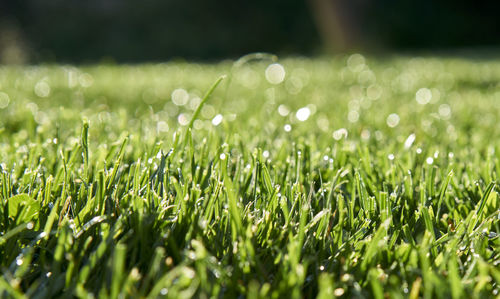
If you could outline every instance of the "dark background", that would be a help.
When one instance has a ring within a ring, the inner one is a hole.
[[[406,0],[220,0],[146,0],[142,1],[122,0],[0,0],[0,63],[67,62],[71,63],[164,61],[171,59],[183,59],[205,61],[237,57],[254,51],[264,51],[284,55],[313,55],[328,52],[361,51],[370,52],[433,50],[479,47],[496,49],[500,44],[500,1]]]

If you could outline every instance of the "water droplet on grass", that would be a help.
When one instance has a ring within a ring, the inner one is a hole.
[[[441,118],[446,120],[450,118],[451,114],[451,110],[450,106],[446,104],[443,104],[439,106],[438,111]]]
[[[189,121],[189,120],[186,114],[182,113],[180,114],[179,114],[178,118],[178,122],[181,126],[185,126],[188,125]]]
[[[279,105],[278,109],[278,113],[282,116],[284,117],[288,115],[290,112],[289,108],[285,105],[281,104],[283,105]]]
[[[404,148],[407,149],[409,149],[414,142],[416,138],[416,135],[413,133],[409,135],[404,144]]]
[[[367,97],[368,99],[373,100],[377,100],[381,97],[383,90],[381,89],[383,88],[378,85],[373,84],[368,87],[366,91]]]
[[[371,70],[367,69],[365,70],[363,70],[358,76],[358,83],[366,86],[367,85],[374,82],[376,80],[376,76],[375,75]]]
[[[302,107],[304,108],[300,108],[296,113],[296,116],[299,121],[304,121],[308,119],[311,114],[311,112],[309,108],[307,107]]]
[[[214,117],[216,112],[215,108],[211,105],[207,104],[205,104],[202,109],[201,112],[201,116],[206,119],[210,119]]]
[[[389,115],[386,120],[387,125],[392,128],[396,127],[399,123],[400,122],[400,118],[398,114],[393,113]]]
[[[221,124],[222,120],[223,120],[223,116],[221,114],[217,114],[212,120],[212,124],[215,126],[219,126],[217,125]]]
[[[196,110],[196,109],[199,105],[201,102],[201,98],[196,96],[189,100],[188,106],[190,110]]]
[[[431,101],[432,97],[432,93],[430,89],[426,88],[421,88],[416,92],[416,96],[415,98],[418,103],[422,105],[428,104]]]
[[[285,78],[286,73],[284,68],[281,64],[275,63],[268,66],[265,71],[265,76],[267,81],[272,84],[278,84],[283,82]]]
[[[160,132],[166,132],[170,129],[169,128],[168,124],[164,121],[159,121],[157,124],[157,131]]]
[[[365,65],[365,59],[363,55],[357,53],[350,56],[347,61],[347,65],[349,69],[353,72],[359,72],[364,69]]]
[[[193,128],[196,130],[200,130],[204,128],[205,126],[206,128],[205,122],[201,120],[197,119],[198,120],[195,120],[193,124]]]
[[[348,132],[344,127],[333,132],[333,137],[335,140],[339,140],[343,138],[347,138],[348,134]]]
[[[370,139],[371,134],[369,130],[365,129],[363,129],[361,133],[361,138],[364,140],[366,140]]]
[[[359,119],[359,115],[358,111],[354,110],[350,110],[348,114],[348,118],[349,122],[354,123],[358,121]]]
[[[48,83],[44,81],[40,81],[35,85],[34,90],[35,94],[40,97],[44,98],[49,96],[51,91],[50,87]]]
[[[338,288],[334,290],[334,295],[338,297],[342,296],[345,292],[345,290],[341,288]]]
[[[171,95],[172,101],[175,105],[179,106],[183,106],[184,105],[188,102],[189,98],[189,95],[185,89],[180,88],[174,90]]]

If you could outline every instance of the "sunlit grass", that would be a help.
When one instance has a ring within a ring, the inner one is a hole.
[[[2,297],[163,297],[294,297],[455,297],[498,297],[500,279],[499,198],[497,190],[500,151],[500,60],[470,61],[465,59],[411,58],[375,59],[357,55],[333,58],[277,60],[271,55],[252,55],[239,61],[205,65],[182,63],[132,66],[33,66],[0,68],[0,216],[0,293]]]

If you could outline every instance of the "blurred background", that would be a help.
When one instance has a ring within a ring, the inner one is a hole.
[[[1,0],[0,5],[0,64],[59,62],[57,63],[84,63],[113,62],[120,63],[153,62],[180,59],[200,61],[211,61],[229,58],[236,58],[248,53],[258,51],[271,52],[280,55],[316,55],[320,54],[359,51],[374,53],[417,51],[447,51],[451,49],[489,49],[494,52],[500,44],[500,1],[430,0],[411,1],[407,0],[222,0],[215,1],[199,0],[82,0]]]

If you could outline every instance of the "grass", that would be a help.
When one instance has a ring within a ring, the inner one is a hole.
[[[0,297],[24,298],[83,297],[255,298],[346,297],[403,298],[464,297],[480,298],[500,296],[500,258],[498,172],[500,168],[500,84],[500,60],[475,61],[457,58],[368,58],[358,55],[330,58],[280,60],[281,69],[272,56],[256,55],[234,62],[204,65],[184,63],[131,66],[40,66],[0,67],[0,216]]]

